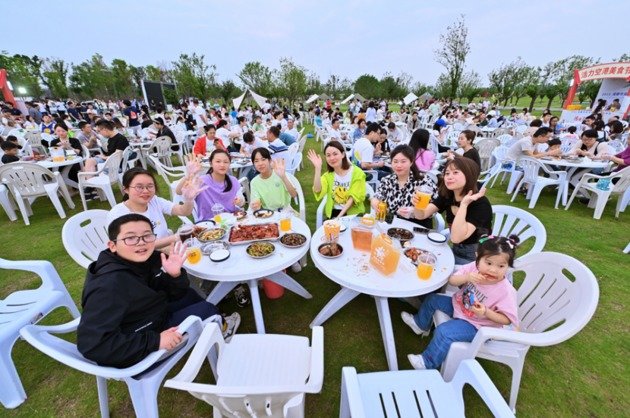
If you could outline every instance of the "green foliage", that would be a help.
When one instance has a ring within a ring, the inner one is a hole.
[[[246,88],[248,87],[260,95],[268,97],[274,93],[275,88],[274,75],[272,70],[258,61],[250,62],[245,64],[243,69],[237,75],[237,76]]]
[[[125,60],[119,59],[114,59],[111,65],[112,87],[114,91],[114,96],[118,98],[133,98],[135,90],[133,83],[133,75],[132,68],[127,64]]]
[[[15,90],[14,94],[17,96],[21,95],[17,91],[18,87],[26,89],[26,96],[38,97],[43,93],[39,83],[42,61],[36,56],[30,57],[26,55],[16,54],[11,56],[5,51],[0,52],[0,67],[7,70],[8,79],[10,80]]]
[[[441,83],[447,93],[444,97],[456,98],[460,82],[464,73],[466,59],[470,51],[470,44],[468,41],[468,31],[463,14],[457,21],[447,27],[446,32],[440,35],[440,41],[441,47],[434,51],[435,58],[438,63],[445,67],[446,71]]]
[[[352,84],[350,80],[346,78],[341,78],[339,75],[331,74],[321,90],[314,93],[327,93],[330,97],[339,99],[347,97],[348,95],[352,93]]]
[[[281,87],[281,96],[287,98],[290,104],[293,104],[296,99],[305,96],[307,89],[307,77],[306,70],[302,67],[296,64],[289,58],[280,58],[280,69],[278,73],[277,85]]]
[[[204,55],[199,55],[192,53],[191,55],[185,54],[181,54],[178,61],[172,62],[172,76],[177,86],[179,94],[185,97],[196,97],[205,101],[211,97],[211,89],[215,86],[216,72],[216,65],[206,65]]]
[[[226,80],[218,86],[218,94],[220,98],[221,98],[228,108],[232,106],[231,99],[240,96],[242,93],[240,89],[230,80]]]
[[[43,64],[42,73],[42,81],[48,88],[53,97],[64,98],[68,97],[68,89],[67,85],[68,79],[69,66],[63,59],[45,59]]]
[[[380,83],[378,79],[372,75],[368,74],[364,74],[357,78],[354,84],[354,91],[360,94],[367,99],[376,99],[381,97],[381,88]]]
[[[511,98],[520,94],[522,97],[522,92],[526,87],[530,73],[530,68],[519,56],[516,60],[508,64],[504,65],[493,71],[488,76],[491,87],[495,87],[497,97],[499,102],[503,102],[504,107]]]
[[[112,88],[113,82],[111,70],[108,65],[104,62],[103,57],[99,54],[94,54],[91,59],[77,65],[73,65],[72,69],[73,71],[70,77],[71,86],[70,87],[72,91],[82,98],[92,98],[117,99]]]

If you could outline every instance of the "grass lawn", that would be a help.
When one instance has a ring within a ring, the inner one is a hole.
[[[567,211],[553,208],[555,193],[545,190],[532,213],[542,221],[548,232],[546,250],[568,254],[581,260],[594,272],[600,284],[600,303],[592,320],[577,336],[558,346],[531,349],[526,360],[517,407],[519,416],[535,417],[568,416],[627,417],[630,406],[625,390],[630,386],[630,375],[627,362],[630,345],[627,302],[630,298],[629,256],[621,252],[630,239],[628,213],[615,220],[613,201],[609,204],[600,221],[592,218],[593,210],[577,202]],[[324,324],[325,346],[325,378],[322,393],[307,396],[307,417],[333,417],[338,415],[341,368],[348,365],[356,367],[359,372],[383,371],[387,367],[375,305],[371,297],[359,296]],[[15,410],[0,409],[0,417],[48,417],[52,416],[83,417],[99,415],[95,379],[58,363],[40,353],[21,340],[13,349],[13,358],[28,396],[27,401]],[[79,303],[85,272],[66,254],[61,241],[61,230],[64,220],[60,219],[48,199],[39,199],[33,206],[34,214],[28,227],[21,221],[8,222],[4,214],[0,215],[0,257],[11,259],[43,259],[52,261],[75,301]],[[261,296],[267,332],[310,336],[309,324],[340,287],[327,279],[310,263],[301,273],[290,273],[314,295],[309,301],[287,291],[282,299],[271,301]],[[212,408],[186,393],[163,388],[159,395],[160,412],[163,417],[210,416]],[[413,309],[402,301],[390,300],[399,366],[403,369],[410,369],[406,354],[421,352],[429,340],[421,340],[399,320],[400,311]],[[109,403],[113,416],[133,416],[133,411],[126,387],[122,382],[109,382]],[[0,270],[0,299],[16,290],[39,285],[31,275]],[[310,191],[313,169],[305,158],[305,168],[297,174],[305,190],[308,224],[314,229],[316,203]],[[508,368],[492,362],[480,361],[504,397],[508,395],[511,374]],[[489,412],[473,392],[466,390],[468,416],[489,416]],[[243,318],[239,333],[256,332],[251,307],[238,309]],[[504,184],[488,191],[493,204],[510,204]],[[68,321],[68,313],[55,312],[43,321],[50,324]],[[237,308],[232,300],[226,300],[219,306],[227,313]],[[520,195],[512,205],[526,209],[526,200]],[[73,198],[77,207],[67,214],[71,216],[82,210],[78,196]],[[107,203],[89,202],[89,208],[107,208]],[[320,143],[309,142],[306,147],[320,150]],[[162,187],[162,196],[168,196],[167,188]]]

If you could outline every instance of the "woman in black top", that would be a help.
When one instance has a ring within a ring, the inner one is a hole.
[[[445,212],[446,221],[450,229],[450,237],[456,264],[464,264],[475,261],[478,241],[481,235],[492,232],[492,208],[490,202],[485,196],[485,189],[478,190],[477,181],[479,174],[479,167],[472,159],[456,156],[445,165],[443,182],[439,185],[439,197],[431,201],[425,209],[414,209],[415,219],[425,219],[437,212]],[[411,201],[415,205],[417,200],[415,193]]]
[[[464,151],[463,156],[472,160],[480,167],[480,157],[476,148],[474,148],[473,143],[476,137],[476,132],[469,130],[464,130],[459,134],[458,139],[458,146]],[[452,159],[456,155],[451,151],[449,149],[447,158]]]
[[[157,130],[156,137],[157,138],[164,136],[166,136],[170,138],[172,142],[172,150],[176,151],[179,150],[179,146],[177,145],[177,141],[175,136],[171,129],[165,125],[164,121],[161,117],[157,117],[153,119],[154,125]]]

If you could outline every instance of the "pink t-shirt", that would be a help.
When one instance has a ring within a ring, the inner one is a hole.
[[[504,279],[494,284],[480,284],[466,283],[453,295],[452,300],[454,311],[453,318],[462,319],[470,323],[477,328],[484,326],[501,328],[500,327],[504,326],[484,317],[479,317],[468,308],[476,301],[484,304],[487,309],[491,309],[506,316],[510,320],[512,327],[518,327],[519,323],[517,305],[517,296],[516,291],[508,280]],[[478,272],[475,261],[461,267],[454,275],[461,275]],[[471,304],[471,297],[473,300]]]
[[[429,150],[426,150],[417,152],[415,163],[418,169],[425,172],[430,171],[436,158],[434,153]]]

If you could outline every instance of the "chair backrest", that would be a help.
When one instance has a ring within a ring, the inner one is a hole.
[[[520,320],[520,331],[539,334],[531,344],[537,346],[546,346],[560,343],[570,338],[582,329],[588,322],[594,313],[598,303],[599,291],[597,280],[592,272],[581,262],[567,255],[553,252],[542,252],[521,257],[515,264],[515,277],[522,271],[525,275],[522,283],[518,288],[517,292],[518,308],[518,316]]]
[[[6,164],[0,167],[0,179],[14,194],[18,193],[22,197],[28,197],[45,195],[46,191],[43,185],[58,181],[53,172],[35,163],[28,163],[16,162],[14,163]],[[44,179],[51,179],[47,181]]]
[[[242,189],[248,204],[251,203],[250,194],[250,183],[248,178],[246,177],[242,177],[238,179],[238,180]]]
[[[297,169],[301,163],[303,158],[303,154],[299,152],[298,152],[293,155],[292,160],[287,163],[286,168],[286,172],[295,175],[295,173]]]
[[[529,240],[533,240],[532,248],[527,253],[523,254],[516,253],[521,257],[530,254],[538,253],[542,251],[546,243],[547,235],[545,227],[540,220],[528,212],[522,209],[505,205],[493,205],[492,208],[494,216],[492,235],[507,237],[511,235],[517,235],[519,238],[519,245],[522,245]]]
[[[620,171],[612,174],[610,177],[611,179],[616,178],[620,179],[613,183],[611,181],[612,187],[612,193],[625,193],[630,187],[630,167],[626,167]]]
[[[40,132],[34,131],[30,131],[26,133],[24,137],[27,142],[32,146],[41,146],[42,144],[42,137]]]
[[[500,145],[500,141],[496,139],[490,138],[486,138],[478,142],[475,146],[478,150],[481,161],[481,170],[484,171],[488,168],[489,162],[492,155],[493,150]]]
[[[107,215],[108,211],[99,209],[85,211],[73,216],[66,221],[62,229],[62,241],[65,248],[70,257],[82,267],[87,269],[90,263],[96,260],[101,251],[107,248],[108,237],[107,232],[108,225],[107,220]]]
[[[159,175],[163,178],[168,185],[171,186],[177,181],[185,176],[185,167],[170,167],[162,163],[157,157],[149,155],[149,159],[157,170]]]
[[[110,183],[114,183],[119,181],[119,170],[121,166],[121,162],[123,159],[123,151],[118,150],[108,157],[105,163],[104,167],[107,171],[106,175],[109,177]]]
[[[534,182],[537,180],[539,171],[542,167],[542,165],[539,161],[534,158],[526,157],[521,157],[518,161],[518,165],[523,168],[524,176],[524,181],[529,182]]]
[[[136,156],[132,158],[132,155],[135,153],[134,149],[129,146],[124,149],[122,159],[121,168],[122,166],[122,171],[123,173],[129,169],[130,168],[132,168],[139,159],[139,158],[136,153]]]
[[[162,136],[157,138],[156,138],[150,146],[150,150],[154,151],[158,157],[166,157],[170,156],[171,152],[171,148],[172,142],[170,137],[166,136]]]
[[[623,144],[621,140],[612,140],[607,143],[608,147],[613,150],[614,155],[615,154],[620,153],[626,148],[624,144]]]
[[[299,216],[302,221],[306,222],[306,207],[305,200],[302,188],[298,180],[294,175],[290,173],[285,173],[291,183],[295,187],[297,192],[297,197],[293,200],[297,202],[298,206],[298,210]]]

